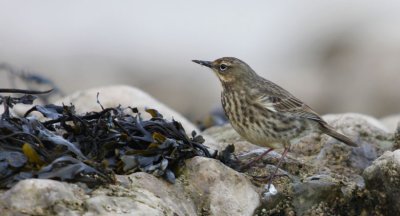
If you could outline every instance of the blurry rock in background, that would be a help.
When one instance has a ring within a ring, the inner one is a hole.
[[[195,65],[189,60],[194,59],[212,60],[224,56],[234,56],[245,60],[261,75],[279,84],[293,93],[320,113],[358,112],[380,117],[400,112],[399,88],[400,72],[400,13],[400,3],[395,1],[364,1],[360,4],[343,0],[324,2],[307,1],[295,2],[280,2],[258,1],[245,4],[241,1],[204,1],[200,4],[174,0],[166,2],[140,2],[126,1],[112,2],[95,0],[76,3],[46,0],[39,2],[12,1],[0,7],[0,51],[0,61],[30,71],[36,71],[54,81],[67,94],[74,91],[103,85],[126,84],[139,87],[193,120],[203,119],[214,107],[219,105],[220,88],[217,78],[208,70]],[[10,87],[9,81],[0,73],[0,87]]]
[[[228,120],[226,116],[222,107],[219,106],[212,109],[210,113],[206,115],[206,117],[198,121],[197,120],[197,125],[200,130],[204,130],[213,126],[221,126],[228,123]]]

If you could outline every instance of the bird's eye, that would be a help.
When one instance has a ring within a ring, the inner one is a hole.
[[[220,66],[220,70],[223,71],[227,69],[229,67],[225,64],[221,64]]]

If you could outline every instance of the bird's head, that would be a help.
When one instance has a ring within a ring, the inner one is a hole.
[[[233,57],[224,57],[213,61],[192,60],[193,62],[211,68],[219,78],[222,84],[230,84],[241,83],[246,81],[252,78],[257,75],[256,74],[251,67],[241,60]]]

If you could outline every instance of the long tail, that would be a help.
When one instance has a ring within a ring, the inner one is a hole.
[[[357,147],[358,145],[356,143],[346,136],[334,130],[331,126],[327,125],[325,125],[321,124],[321,128],[320,128],[322,132],[344,143],[350,146]]]

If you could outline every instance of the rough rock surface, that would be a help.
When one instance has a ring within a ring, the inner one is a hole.
[[[394,145],[393,149],[400,149],[400,121],[397,126],[397,128],[394,134]]]
[[[173,185],[163,180],[146,173],[135,173],[128,176],[118,176],[118,184],[100,188],[92,192],[91,197],[83,202],[87,209],[86,215],[103,215],[107,214],[118,215],[194,215],[196,212],[195,206],[191,200],[187,199],[182,187],[178,184]]]
[[[260,204],[260,198],[249,180],[243,175],[222,164],[221,162],[210,159],[198,157],[195,157],[187,162],[187,167],[183,172],[183,176],[185,184],[185,189],[196,204],[198,209],[202,214],[211,215],[252,215],[254,211]]]
[[[84,196],[84,191],[76,185],[51,180],[37,179],[27,179],[19,182],[12,188],[0,196],[0,212],[4,215],[14,215],[18,214],[37,215],[52,215],[56,214],[61,215],[77,215],[78,212],[82,210],[82,202],[81,200]]]
[[[338,130],[355,140],[360,146],[356,148],[350,147],[328,136],[315,133],[301,139],[293,146],[279,172],[287,176],[278,177],[273,180],[273,184],[278,191],[276,195],[266,192],[264,187],[267,182],[254,177],[253,181],[263,195],[261,207],[255,212],[259,215],[272,215],[276,214],[293,215],[313,215],[320,214],[331,215],[346,214],[350,213],[354,215],[362,214],[367,210],[376,214],[382,213],[381,209],[372,209],[373,203],[368,203],[365,198],[369,192],[365,187],[365,182],[363,176],[363,170],[372,164],[374,160],[385,152],[393,150],[393,135],[377,120],[368,116],[352,113],[337,115],[327,115],[323,118]],[[214,127],[204,132],[214,138],[218,144],[215,148],[222,149],[230,144],[234,144],[239,158],[247,161],[250,155],[254,156],[261,154],[260,148],[248,143],[240,138],[228,124],[222,127]],[[266,176],[272,172],[280,156],[281,148],[265,157],[263,161],[246,171],[249,176]]]
[[[265,186],[268,181],[267,176],[273,172],[283,149],[275,150],[244,173],[238,172],[214,159],[196,157],[186,161],[186,165],[179,169],[176,184],[171,184],[150,174],[140,172],[125,176],[117,176],[117,183],[91,190],[80,184],[65,183],[51,180],[32,179],[21,181],[9,190],[0,191],[0,215],[172,215],[261,215],[381,215],[400,214],[400,208],[398,200],[400,193],[400,150],[391,152],[400,146],[400,126],[395,134],[375,118],[359,114],[350,113],[338,115],[325,115],[325,120],[339,131],[354,139],[360,145],[354,149],[328,136],[315,133],[301,139],[292,148],[278,172],[279,176],[273,179],[273,187],[268,191]],[[114,86],[79,92],[60,101],[75,104],[78,111],[83,112],[102,109],[96,102],[96,94],[100,92],[99,100],[104,107],[120,105],[156,108],[168,118],[172,117],[182,122],[188,133],[196,127],[179,114],[137,89],[125,86]],[[211,128],[203,133],[209,147],[221,151],[231,144],[235,144],[235,155],[243,162],[261,154],[265,149],[245,141],[228,125]]]
[[[366,169],[363,174],[364,178],[366,182],[366,187],[372,195],[380,205],[381,211],[386,214],[396,215],[400,215],[400,204],[399,200],[400,194],[400,150],[397,150],[393,152],[386,152],[373,162],[373,164]]]
[[[3,215],[27,214],[32,215],[144,215],[169,215],[173,216],[196,215],[212,215],[231,216],[252,215],[260,203],[260,198],[251,182],[243,175],[227,167],[217,160],[197,157],[187,161],[186,165],[182,168],[180,176],[175,184],[171,184],[150,174],[144,173],[135,173],[128,176],[118,176],[118,182],[114,185],[110,185],[99,188],[93,191],[85,190],[77,185],[50,180],[33,179],[21,181],[12,188],[0,196],[0,209]]]

